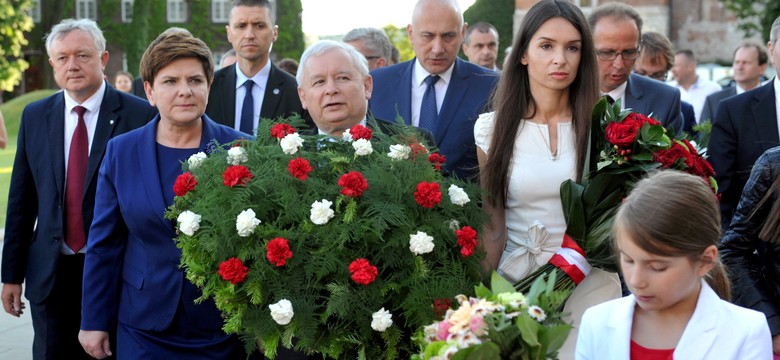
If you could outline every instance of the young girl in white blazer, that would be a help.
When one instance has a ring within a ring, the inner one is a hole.
[[[586,311],[581,321],[576,350],[576,360],[599,359],[631,360],[638,359],[673,359],[686,360],[707,359],[772,360],[772,340],[764,314],[729,303],[729,282],[718,256],[720,225],[718,203],[709,185],[700,177],[672,170],[658,172],[640,181],[621,206],[615,218],[613,230],[620,266],[631,295],[595,306]]]

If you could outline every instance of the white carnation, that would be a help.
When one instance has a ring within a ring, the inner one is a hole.
[[[300,136],[298,133],[287,134],[280,142],[282,149],[285,154],[291,154],[289,155],[295,154],[298,150],[303,144],[304,140]]]
[[[451,202],[456,205],[462,206],[471,201],[467,193],[461,188],[453,184],[449,187],[448,191]]]
[[[311,209],[310,218],[313,223],[319,225],[323,225],[329,222],[329,220],[333,218],[335,214],[331,208],[332,202],[326,199],[320,201],[316,201],[311,205]]]
[[[199,152],[195,154],[194,154],[189,157],[187,161],[190,169],[194,169],[202,165],[203,161],[207,158],[207,155],[203,152]]]
[[[351,142],[353,140],[352,136],[350,132],[350,129],[347,129],[342,132],[342,140]]]
[[[278,302],[274,304],[270,304],[269,307],[273,320],[280,325],[286,325],[290,323],[294,315],[293,307],[290,301],[286,299],[283,299]]]
[[[392,314],[388,311],[382,308],[380,310],[372,314],[372,320],[371,325],[372,329],[377,330],[375,331],[383,332],[392,325]]]
[[[256,218],[256,213],[251,209],[246,209],[239,214],[236,219],[236,228],[239,236],[246,237],[252,234],[257,225],[258,225],[262,222]]]
[[[201,220],[201,215],[196,214],[188,210],[183,212],[176,218],[179,223],[179,230],[186,235],[193,236],[195,231],[199,230],[199,224]]]
[[[355,150],[356,155],[361,156],[365,156],[370,154],[374,151],[373,150],[370,140],[362,139],[358,139],[352,143],[353,147]]]
[[[460,229],[460,225],[459,221],[455,219],[452,219],[447,222],[450,229],[454,231]]]
[[[400,144],[390,145],[390,151],[388,154],[389,157],[395,160],[402,160],[409,159],[411,153],[411,149],[409,146]]]
[[[435,239],[424,232],[418,231],[416,234],[410,235],[410,246],[409,248],[414,254],[419,255],[431,252],[434,247],[433,239]]]
[[[529,306],[529,307],[527,311],[530,316],[539,322],[543,322],[546,318],[546,314],[543,309],[542,310],[539,306],[533,305]]]
[[[238,146],[239,147],[233,147],[228,150],[227,162],[231,165],[238,165],[242,163],[247,161],[248,159],[246,152],[242,147]]]

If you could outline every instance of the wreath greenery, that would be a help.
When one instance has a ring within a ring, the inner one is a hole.
[[[422,145],[415,129],[392,125],[393,131],[382,133],[359,125],[346,132],[342,140],[319,135],[301,135],[293,129],[304,125],[298,117],[281,122],[261,121],[255,141],[238,140],[226,150],[218,145],[211,154],[196,154],[183,165],[184,174],[177,180],[175,203],[165,215],[178,223],[179,236],[174,240],[182,251],[181,264],[189,279],[203,290],[201,300],[211,296],[225,316],[224,331],[240,334],[249,350],[259,345],[268,357],[274,358],[280,345],[333,358],[355,359],[408,358],[419,350],[412,340],[415,331],[436,319],[434,304],[461,294],[473,294],[474,286],[481,281],[483,253],[475,250],[477,233],[486,218],[479,206],[481,194],[477,186],[441,174],[443,157]],[[378,128],[370,118],[370,128]]]

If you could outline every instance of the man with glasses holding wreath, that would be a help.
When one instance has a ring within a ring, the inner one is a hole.
[[[665,126],[679,132],[683,127],[679,90],[659,81],[631,73],[640,51],[640,38],[643,20],[633,7],[619,3],[609,3],[595,9],[588,18],[591,27],[598,60],[600,87],[602,94],[614,100],[622,100],[622,107],[647,115],[651,114]]]

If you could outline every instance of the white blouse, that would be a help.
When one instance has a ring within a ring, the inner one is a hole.
[[[571,122],[558,124],[558,155],[554,158],[549,145],[549,131],[547,125],[519,119],[521,122],[513,150],[513,156],[510,165],[506,213],[507,243],[499,264],[498,272],[512,281],[518,281],[547,262],[560,247],[566,227],[560,196],[560,186],[566,179],[576,179],[576,158],[574,129]],[[477,119],[474,130],[476,144],[490,157],[489,147],[494,129],[494,112],[483,114]]]

